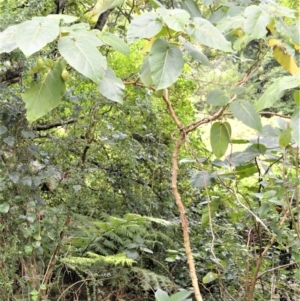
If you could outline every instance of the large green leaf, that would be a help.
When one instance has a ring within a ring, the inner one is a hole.
[[[192,18],[196,17],[200,17],[201,19],[202,15],[199,9],[199,8],[195,2],[196,1],[190,0],[183,0],[185,1],[180,1],[180,4],[181,8],[185,10],[189,13]]]
[[[124,0],[98,0],[93,8],[91,12],[89,12],[89,15],[93,17],[97,17],[101,14],[110,9],[112,9],[123,4]]]
[[[230,108],[234,116],[235,117],[246,125],[258,131],[262,131],[262,125],[260,116],[255,110],[252,104],[244,100],[238,100],[236,101],[230,105]]]
[[[184,63],[182,52],[176,47],[170,44],[166,41],[161,39],[157,39],[153,44],[150,51],[149,58],[150,67],[153,81],[155,86],[157,90],[160,90],[170,86],[175,82],[182,71]]]
[[[285,90],[291,89],[296,87],[299,86],[300,78],[300,74],[296,74],[298,75],[290,76],[286,76],[276,79],[273,84],[272,83],[269,87],[257,102],[255,105],[256,112],[264,109],[265,108],[270,107],[279,99],[284,95]]]
[[[111,100],[119,103],[123,101],[123,94],[125,86],[124,85],[121,79],[117,77],[112,69],[108,67],[103,78],[98,87],[99,90],[102,95]]]
[[[194,18],[194,22],[187,26],[186,30],[189,36],[193,38],[198,42],[204,45],[217,49],[228,52],[232,51],[230,42],[226,40],[222,33],[214,26],[208,21],[205,19],[200,18],[196,17],[198,18]]]
[[[218,158],[222,157],[225,153],[228,147],[230,141],[231,135],[231,127],[229,123],[227,122],[221,123],[223,122],[216,122],[212,125],[210,133],[210,139],[212,150],[216,157]]]
[[[210,218],[213,218],[215,214],[219,208],[220,204],[221,203],[219,198],[216,198],[209,202],[209,203],[202,212],[201,222],[201,226],[202,228],[206,227],[209,223]]]
[[[263,9],[256,5],[250,5],[252,6],[248,6],[245,10],[245,16],[244,29],[247,34],[254,38],[258,39],[264,37],[267,33],[267,28],[266,30],[267,25],[269,25],[271,21],[271,18]]]
[[[0,34],[0,53],[7,52],[5,53],[9,53],[17,48],[18,46],[16,43],[15,38],[14,36],[18,28],[18,25],[14,25],[7,28],[3,31]]]
[[[141,67],[140,76],[141,81],[148,87],[149,87],[154,84],[153,83],[149,61],[149,57],[147,55],[144,59],[143,63]]]
[[[203,188],[213,183],[213,178],[211,174],[206,171],[201,171],[194,174],[193,175],[190,180],[190,183],[193,188]]]
[[[100,84],[105,72],[107,65],[106,59],[98,50],[94,45],[89,43],[87,39],[80,37],[76,38],[71,36],[67,36],[60,39],[58,43],[58,47],[59,51],[69,64],[80,73],[94,81],[95,83]]]
[[[218,89],[211,91],[208,95],[207,99],[207,103],[211,105],[218,106],[222,106],[226,104],[230,101],[230,99],[229,95],[225,91]]]
[[[51,42],[56,39],[59,33],[59,19],[49,18],[45,17],[41,17],[38,19],[34,19],[30,21],[26,21],[20,24],[17,29],[15,36],[15,40],[18,46],[23,53],[27,56],[29,56],[38,51]]]
[[[177,31],[183,31],[187,22],[188,21],[190,17],[189,13],[185,10],[179,9],[168,10],[163,8],[158,8],[157,11],[162,17],[163,20],[169,28],[174,30]]]
[[[192,293],[192,291],[188,291],[184,290],[185,291],[181,291],[176,293],[169,297],[168,301],[185,301],[187,297],[189,297]]]
[[[205,55],[194,45],[186,41],[184,38],[180,37],[179,36],[179,40],[183,43],[183,45],[186,50],[191,56],[193,59],[201,63],[206,66],[211,67],[212,67],[212,65],[211,63]]]
[[[290,125],[292,129],[292,137],[298,146],[299,148],[300,146],[300,107],[297,107],[294,112],[292,116],[290,121]]]
[[[130,44],[137,40],[145,38],[151,38],[160,32],[162,28],[162,22],[161,18],[158,14],[154,12],[149,12],[151,13],[146,13],[139,16],[132,21],[129,26],[127,34],[127,42]]]
[[[169,297],[167,293],[166,292],[161,290],[162,289],[158,289],[155,294],[155,300],[158,301],[169,301]]]
[[[282,131],[280,135],[279,136],[279,145],[281,148],[285,148],[286,147],[291,143],[292,135],[292,133],[291,135],[292,129],[290,128],[287,129]]]
[[[217,274],[213,272],[208,272],[203,278],[203,280],[202,280],[204,284],[210,283],[211,282],[218,278],[218,274]]]
[[[46,74],[42,82],[35,85],[28,89],[22,96],[24,101],[26,105],[27,117],[28,121],[31,122],[43,116],[54,108],[58,105],[65,91],[65,83],[62,78],[61,75],[63,68],[62,64],[60,62],[56,62],[53,66]]]
[[[103,42],[104,43],[110,46],[115,50],[126,56],[129,56],[130,52],[130,49],[128,45],[120,38],[114,34],[113,34],[109,32],[100,32],[99,36],[100,38]]]

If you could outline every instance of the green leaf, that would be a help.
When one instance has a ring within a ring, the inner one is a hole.
[[[207,98],[207,103],[211,105],[218,106],[222,106],[226,104],[230,101],[230,98],[227,92],[223,91],[219,89],[217,89],[210,92]]]
[[[217,49],[228,52],[232,52],[231,46],[230,42],[226,40],[222,33],[208,21],[204,19],[197,17],[198,18],[194,18],[194,23],[191,24],[187,26],[186,30],[189,36],[193,38],[198,42],[204,45]]]
[[[151,12],[150,13],[146,13],[139,16],[132,21],[129,26],[127,34],[127,40],[129,44],[130,44],[137,40],[145,38],[151,38],[160,32],[162,28],[162,23],[161,18],[157,13]]]
[[[75,22],[78,18],[78,17],[73,16],[69,15],[59,14],[50,14],[46,16],[48,17],[46,18],[62,20],[64,24],[65,23],[66,24]]]
[[[70,32],[69,38],[73,39],[77,41],[80,40],[81,43],[86,43],[91,46],[93,47],[97,47],[105,45],[104,44],[98,35],[99,35],[99,31],[97,30],[89,30],[85,28],[84,27],[85,24],[82,24],[83,26],[82,28],[75,26],[80,24],[75,24],[70,27],[71,31]]]
[[[299,86],[300,76],[300,74],[292,76],[286,76],[276,79],[273,84],[272,83],[269,87],[257,102],[255,106],[256,111],[260,111],[264,109],[265,108],[272,107],[274,103],[284,95],[285,90],[291,89],[296,87]]]
[[[246,89],[245,87],[235,87],[231,89],[230,88],[230,93],[237,95],[239,95],[245,93]]]
[[[176,9],[168,10],[164,8],[158,8],[156,11],[160,14],[163,20],[168,27],[176,31],[183,31],[185,28],[185,26],[190,17],[189,13],[185,10],[180,9]]]
[[[169,301],[183,301],[192,294],[192,291],[188,291],[184,290],[179,292],[178,292],[172,295],[168,300]]]
[[[169,301],[169,297],[167,293],[164,291],[160,289],[158,289],[155,294],[155,300],[158,301]]]
[[[210,272],[206,274],[203,278],[203,283],[206,284],[211,282],[218,278],[218,275],[216,273]]]
[[[291,133],[292,129],[290,128],[287,129],[282,131],[279,137],[279,145],[281,148],[285,148],[286,147],[290,144],[292,136]]]
[[[244,100],[238,100],[236,101],[230,105],[230,108],[235,118],[236,118],[241,121],[246,125],[258,131],[262,131],[262,126],[261,119],[259,115],[255,110],[253,106],[248,102]]]
[[[130,49],[128,45],[120,38],[114,34],[113,34],[109,32],[101,32],[99,35],[100,38],[103,42],[104,43],[112,47],[113,49],[126,56],[129,56],[130,52]]]
[[[300,107],[297,107],[294,112],[292,116],[290,121],[290,125],[292,129],[292,137],[299,148],[300,146]]]
[[[300,90],[296,90],[293,95],[293,98],[297,106],[300,106]]]
[[[194,45],[186,41],[184,38],[180,37],[179,36],[179,40],[182,42],[185,49],[191,56],[193,59],[203,64],[204,65],[212,68],[213,66],[207,57]]]
[[[24,245],[24,250],[26,255],[30,255],[32,253],[33,249],[34,248],[30,245],[26,245],[25,247]]]
[[[185,10],[189,13],[192,18],[197,17],[202,17],[202,15],[195,1],[191,0],[187,0],[183,1],[180,1],[180,4],[181,8]]]
[[[266,30],[267,25],[269,25],[271,21],[271,18],[263,9],[256,5],[250,5],[252,6],[248,6],[245,10],[245,17],[244,28],[245,32],[253,38],[258,39],[264,37],[267,33],[267,28]]]
[[[191,177],[190,183],[193,188],[203,188],[211,184],[212,184],[213,179],[211,174],[205,171],[201,171],[196,173]]]
[[[211,145],[213,152],[217,158],[218,158],[222,157],[225,153],[228,147],[230,141],[231,135],[231,128],[229,123],[227,122],[221,123],[223,122],[216,122],[212,125],[210,133],[210,139]]]
[[[100,84],[105,72],[107,66],[106,59],[98,50],[94,45],[89,43],[85,38],[81,37],[76,38],[68,36],[60,39],[58,43],[58,49],[61,54],[71,66],[75,69],[80,73],[89,78],[97,84]]]
[[[26,105],[27,115],[28,122],[32,122],[37,119],[43,116],[54,108],[58,105],[65,91],[65,83],[61,77],[61,75],[63,68],[59,62],[55,62],[53,66],[46,74],[42,82],[35,85],[28,89],[23,95],[23,99]]]
[[[5,202],[1,204],[0,205],[0,213],[8,213],[9,209],[10,209],[10,205],[6,202]]]
[[[3,31],[0,34],[0,53],[4,53],[3,52],[9,53],[16,49],[18,46],[15,40],[15,38],[14,36],[18,28],[18,25],[14,25],[7,28]]]
[[[149,58],[147,55],[144,59],[143,63],[141,67],[140,76],[141,81],[148,87],[152,86],[153,85],[153,81],[152,79],[150,66],[149,62]]]
[[[294,269],[295,279],[300,280],[300,269],[296,269],[295,271]]]
[[[104,76],[98,87],[99,90],[102,95],[111,100],[119,103],[123,101],[123,94],[125,86],[124,85],[121,79],[117,77],[112,69],[108,67]]]
[[[219,198],[215,198],[207,204],[207,205],[204,209],[202,213],[201,222],[201,228],[207,227],[206,226],[209,224],[210,216],[211,218],[212,219],[219,208],[220,204],[220,200]]]
[[[40,50],[49,43],[56,39],[59,33],[59,19],[53,19],[45,17],[41,17],[38,19],[34,19],[30,21],[26,21],[20,24],[17,29],[15,36],[15,40],[17,44],[20,49],[27,57]]]
[[[157,39],[153,44],[150,51],[149,57],[149,61],[151,72],[152,78],[157,90],[163,89],[173,84],[177,79],[181,73],[183,68],[184,62],[182,52],[176,47],[170,44],[166,41],[161,39]]]
[[[0,125],[0,135],[1,135],[7,132],[8,129],[6,129],[8,128],[2,125]]]

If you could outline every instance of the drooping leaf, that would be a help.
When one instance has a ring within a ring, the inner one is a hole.
[[[192,18],[196,17],[200,17],[201,19],[202,15],[199,9],[199,8],[195,2],[196,1],[190,0],[183,0],[185,1],[180,1],[180,4],[181,8],[185,10],[189,13]]]
[[[262,131],[262,125],[260,116],[255,110],[252,104],[244,100],[237,100],[230,105],[230,108],[235,118],[236,118],[241,121],[246,125],[258,131]]]
[[[163,89],[173,84],[177,79],[181,73],[183,68],[184,62],[182,53],[180,49],[170,44],[166,40],[159,39],[154,42],[149,55],[149,61],[151,72],[152,78],[157,90]]]
[[[98,50],[93,44],[88,43],[86,39],[80,37],[76,38],[67,36],[60,39],[58,43],[58,49],[61,54],[71,66],[75,69],[80,73],[89,78],[97,84],[101,82],[107,67],[106,59]]]
[[[186,290],[182,291],[176,293],[169,297],[168,301],[186,301],[184,300],[192,294],[192,291],[184,291]]]
[[[245,16],[244,29],[247,34],[252,37],[256,39],[258,39],[264,37],[267,33],[267,25],[269,25],[271,21],[271,17],[260,7],[256,5],[250,5],[252,6],[248,6],[245,10]]]
[[[281,47],[275,46],[273,50],[273,54],[279,64],[287,71],[293,75],[298,74],[300,71],[299,67],[297,65],[296,61],[294,57],[287,53],[286,49],[285,49]]]
[[[203,64],[204,65],[212,68],[212,65],[208,58],[194,45],[186,41],[184,38],[180,37],[179,36],[179,40],[183,43],[183,45],[186,50],[191,56],[193,59]]]
[[[209,202],[202,212],[201,223],[201,228],[202,228],[206,227],[209,223],[210,218],[212,219],[219,208],[219,207],[221,203],[219,198],[214,198],[213,200]]]
[[[153,83],[149,61],[149,57],[147,55],[144,59],[143,63],[141,67],[140,76],[141,81],[148,87],[149,87],[154,84]]]
[[[264,109],[265,108],[270,107],[279,99],[284,95],[285,90],[291,89],[296,87],[299,86],[300,78],[300,74],[296,74],[298,75],[290,76],[286,76],[276,79],[273,84],[271,84],[255,105],[255,107],[256,111],[260,111]]]
[[[167,293],[164,291],[160,289],[158,289],[155,294],[155,300],[158,301],[169,301],[169,297]]]
[[[158,14],[154,12],[149,12],[151,13],[146,13],[139,16],[132,21],[129,26],[127,33],[127,42],[130,44],[137,40],[145,38],[151,38],[160,32],[162,28],[162,22],[161,18]]]
[[[202,171],[195,173],[191,178],[190,183],[193,188],[203,188],[211,184],[212,184],[213,180],[212,175],[206,171]]]
[[[17,30],[15,34],[15,39],[16,43],[22,52],[27,56],[29,56],[36,52],[40,50],[49,43],[56,39],[59,33],[59,19],[53,19],[45,17],[40,17],[40,19],[34,19],[30,21],[26,21],[18,25]]]
[[[183,31],[187,22],[188,21],[190,17],[189,13],[185,10],[179,9],[175,9],[169,10],[162,8],[158,8],[156,11],[161,15],[163,20],[169,28],[174,30],[177,31]]]
[[[108,67],[103,78],[98,87],[99,90],[102,95],[111,100],[119,103],[123,101],[123,94],[125,86],[124,85],[121,79],[117,77],[112,69]]]
[[[130,49],[128,45],[120,38],[114,34],[113,34],[109,32],[101,32],[99,36],[100,38],[103,42],[104,43],[110,46],[115,50],[126,56],[129,56],[130,53]]]
[[[214,153],[217,158],[218,158],[222,157],[225,153],[228,147],[230,141],[231,135],[231,128],[229,123],[227,122],[216,122],[212,125],[210,133],[210,141],[213,153]]]
[[[299,148],[300,146],[300,107],[297,107],[294,112],[292,116],[290,121],[290,125],[292,129],[292,137],[298,146]]]
[[[291,134],[292,130],[293,129],[289,128],[287,129],[282,131],[279,137],[279,146],[283,148],[287,147],[290,144],[292,136]]]
[[[41,83],[36,84],[27,90],[22,96],[24,101],[26,105],[27,117],[28,121],[31,122],[43,116],[54,108],[58,105],[65,91],[65,83],[62,78],[61,75],[63,68],[60,62],[55,62],[53,68],[48,71]]]
[[[226,104],[230,101],[230,98],[226,91],[220,90],[221,89],[217,89],[210,92],[207,97],[207,103],[211,105],[218,106],[222,106]]]
[[[218,275],[216,273],[212,272],[208,272],[203,278],[203,283],[206,284],[211,282],[218,278]]]
[[[227,52],[231,52],[232,51],[230,42],[226,40],[222,33],[214,26],[208,21],[205,19],[201,19],[203,18],[196,17],[195,19],[194,17],[194,22],[188,25],[186,29],[187,32],[189,36],[193,38],[198,42],[204,45],[217,49]]]
[[[16,49],[18,46],[15,40],[15,34],[18,28],[18,25],[12,25],[14,26],[10,26],[0,33],[0,53],[4,53],[3,52],[9,53]]]

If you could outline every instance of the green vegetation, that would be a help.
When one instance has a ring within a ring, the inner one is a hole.
[[[300,113],[299,70],[300,30],[298,1],[196,1],[119,0],[79,1],[0,0],[0,228],[0,301],[65,301],[69,300],[168,301],[265,301],[295,301],[300,299],[300,211],[299,178]]]

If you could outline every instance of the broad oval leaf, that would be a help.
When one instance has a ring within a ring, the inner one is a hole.
[[[299,148],[300,146],[300,107],[297,107],[294,112],[292,116],[290,121],[290,125],[292,129],[292,137]]]
[[[120,38],[114,34],[113,34],[109,32],[101,32],[99,36],[103,43],[108,45],[112,47],[115,50],[126,56],[129,56],[130,52],[130,49],[128,45]]]
[[[17,44],[20,49],[25,55],[25,56],[29,56],[38,51],[51,42],[56,39],[59,33],[59,19],[53,19],[45,17],[41,17],[38,19],[34,19],[30,21],[26,21],[20,24],[17,29],[15,36],[15,40]]]
[[[117,77],[112,69],[108,67],[103,78],[98,87],[99,90],[102,95],[111,100],[119,103],[123,101],[123,94],[125,86],[124,85],[121,79]]]
[[[256,112],[257,111],[259,111],[265,108],[270,107],[279,99],[284,95],[285,90],[291,89],[296,87],[299,86],[300,78],[300,74],[296,74],[298,75],[290,76],[286,76],[276,79],[273,84],[271,84],[255,105]]]
[[[26,105],[27,117],[28,121],[31,122],[43,116],[54,108],[58,105],[65,91],[65,83],[62,78],[61,75],[63,68],[60,62],[55,62],[53,68],[49,70],[42,82],[35,85],[28,89],[22,96],[24,101]]]
[[[149,61],[149,57],[147,55],[144,59],[143,63],[141,67],[140,74],[140,78],[143,83],[148,87],[149,87],[154,84],[153,83]]]
[[[157,13],[151,12],[150,13],[146,13],[139,16],[132,21],[129,26],[127,34],[127,40],[129,44],[130,44],[137,40],[145,38],[150,38],[154,36],[160,32],[162,28],[162,23],[161,18]]]
[[[192,291],[188,291],[184,290],[179,292],[178,292],[172,295],[168,300],[169,301],[185,301],[187,297],[189,297],[192,293]]]
[[[221,158],[226,152],[229,144],[230,143],[231,133],[231,127],[229,123],[227,122],[221,123],[223,122],[215,122],[212,126],[210,132],[210,139],[211,147],[213,152],[217,158]]]
[[[60,39],[58,43],[58,49],[61,54],[71,66],[75,69],[80,73],[89,78],[97,84],[100,84],[105,72],[107,66],[106,59],[98,50],[93,44],[88,43],[86,39],[79,37],[77,38],[68,36]]]
[[[0,204],[0,213],[8,213],[10,208],[10,206],[7,202],[3,202],[5,203]]]
[[[212,68],[213,67],[211,63],[205,55],[194,45],[188,42],[183,38],[179,36],[179,40],[182,42],[185,49],[191,56],[193,59],[203,64],[204,65]]]
[[[207,99],[207,103],[211,105],[217,106],[221,106],[225,105],[230,101],[230,97],[229,96],[226,92],[219,89],[218,89],[211,91],[208,95]]]
[[[213,178],[211,174],[205,171],[201,171],[196,173],[191,177],[190,183],[193,188],[203,188],[211,184],[212,184]]]
[[[180,5],[182,9],[186,10],[190,15],[192,18],[197,17],[202,17],[202,15],[197,4],[192,0],[183,0],[185,1],[180,1]]]
[[[152,78],[157,90],[163,89],[173,84],[177,79],[181,73],[183,68],[184,62],[182,53],[179,48],[169,44],[166,40],[158,39],[153,44],[151,48],[149,56],[149,60]]]
[[[188,21],[190,17],[189,13],[185,10],[179,9],[175,9],[169,10],[162,8],[158,8],[157,11],[162,17],[163,20],[169,28],[174,30],[177,31],[183,31],[187,22]]]
[[[204,45],[217,49],[228,52],[232,52],[232,50],[230,42],[226,40],[223,34],[214,26],[208,21],[205,19],[200,18],[196,17],[198,18],[194,18],[194,22],[189,25],[188,25],[186,30],[189,36],[193,38],[198,42]]]
[[[245,9],[245,16],[244,29],[247,34],[256,39],[258,39],[264,37],[267,33],[267,28],[266,30],[267,25],[269,25],[271,21],[271,18],[263,9],[256,5],[251,5]]]
[[[4,53],[3,52],[9,53],[16,49],[18,46],[15,40],[15,38],[14,36],[18,28],[18,25],[14,25],[7,28],[3,31],[0,34],[0,53]]]
[[[286,147],[291,143],[292,135],[291,136],[292,129],[290,128],[287,129],[282,131],[279,137],[279,145],[281,148],[285,148]]]
[[[260,116],[255,110],[252,104],[244,100],[238,100],[236,101],[230,105],[230,108],[234,116],[235,117],[246,125],[258,131],[262,131],[262,125]]]
[[[218,275],[216,273],[210,272],[206,274],[203,278],[203,283],[205,284],[213,281],[218,278]]]

